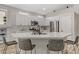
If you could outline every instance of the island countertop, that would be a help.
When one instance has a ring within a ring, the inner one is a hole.
[[[42,34],[38,35],[40,34],[35,35],[29,32],[20,32],[22,33],[19,32],[17,33],[12,33],[11,35],[16,38],[29,38],[34,39],[32,38],[36,39],[34,38],[41,38],[39,39],[43,38],[47,38],[50,39],[48,38],[53,39],[61,39],[67,37],[71,35],[71,33],[58,32],[49,32],[45,34]]]

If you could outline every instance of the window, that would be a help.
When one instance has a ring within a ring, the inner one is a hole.
[[[6,19],[5,21],[6,16],[5,15],[5,11],[0,10],[0,25],[5,23]]]

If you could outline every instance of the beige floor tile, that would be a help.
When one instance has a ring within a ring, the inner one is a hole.
[[[38,44],[36,48],[36,52],[37,52],[37,54],[46,54],[47,53],[47,47],[46,46],[47,44],[45,44],[44,43],[40,45],[40,44],[37,43]],[[79,54],[79,49],[78,49],[79,47],[78,48],[75,45],[76,53],[75,53],[75,51],[73,50],[73,46],[72,45],[68,45],[67,51],[68,51],[68,54]],[[13,45],[8,47],[8,49],[7,49],[7,54],[16,54],[16,48],[15,48],[17,46]],[[2,54],[3,53],[3,48],[4,48],[3,44],[0,44],[0,54]],[[51,54],[58,54],[58,52],[52,52],[52,51],[50,51]],[[21,51],[21,54],[24,54],[25,53],[24,51]],[[30,51],[27,51],[27,54],[29,54],[30,53]],[[32,52],[35,53],[34,50]],[[60,53],[62,53],[60,52]],[[44,44],[44,45],[43,44]],[[66,46],[65,47],[66,47]]]

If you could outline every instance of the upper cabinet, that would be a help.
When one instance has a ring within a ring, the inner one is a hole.
[[[42,18],[35,16],[29,16],[18,14],[16,16],[16,25],[31,25],[31,21],[37,21],[40,26],[44,25],[45,23],[44,18]]]
[[[45,20],[46,23],[44,24],[49,25],[50,25],[50,22],[59,21],[59,16],[52,16],[54,17],[50,17],[46,18],[46,22]]]
[[[73,31],[73,26],[72,28],[73,24],[72,20],[73,22],[72,16],[60,16],[60,22],[59,20],[60,24],[60,32],[64,32],[69,33],[73,32],[72,29]]]
[[[37,21],[40,26],[44,25],[44,21],[43,17],[33,16],[32,15],[31,21]]]
[[[31,17],[25,15],[17,14],[16,17],[16,25],[30,25]]]

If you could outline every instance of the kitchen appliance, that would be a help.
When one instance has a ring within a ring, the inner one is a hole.
[[[50,32],[59,32],[59,21],[50,21]]]
[[[41,34],[40,29],[40,25],[39,27],[38,21],[31,21],[31,27],[32,28],[28,29],[32,31],[34,35],[37,34]]]

